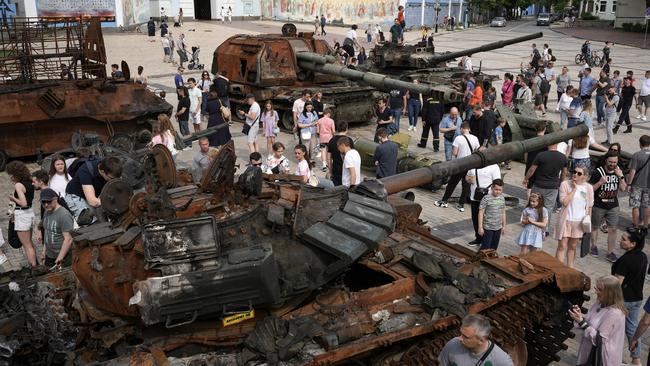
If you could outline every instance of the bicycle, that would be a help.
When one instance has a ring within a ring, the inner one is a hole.
[[[598,51],[594,50],[591,54],[591,60],[589,60],[588,65],[591,67],[602,67],[603,63],[603,59],[598,55]],[[575,64],[579,65],[584,59],[584,57],[582,53],[577,53],[574,60]]]

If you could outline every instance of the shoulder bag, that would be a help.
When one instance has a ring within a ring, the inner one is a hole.
[[[468,145],[468,147],[472,153],[475,151],[466,135],[460,135],[464,137]]]
[[[475,169],[476,188],[475,189],[473,199],[475,201],[481,201],[483,197],[487,195],[492,184],[491,184],[487,187],[484,188],[480,186],[478,174],[478,169]]]
[[[592,346],[587,361],[584,363],[577,366],[603,366],[602,347],[602,338],[598,330],[596,337],[596,344]]]
[[[242,130],[242,133],[247,136],[253,126],[257,123],[261,116],[261,113],[260,113],[250,126],[245,122],[244,122]]]

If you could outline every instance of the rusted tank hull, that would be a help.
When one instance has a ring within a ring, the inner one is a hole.
[[[173,107],[142,85],[130,83],[112,83],[101,80],[82,80],[78,81],[63,81],[50,84],[41,88],[16,92],[0,91],[0,148],[8,157],[17,157],[52,153],[70,147],[74,133],[82,133],[95,132],[104,143],[115,133],[135,133],[143,129],[151,130],[149,121],[154,119],[161,113],[171,113]]]

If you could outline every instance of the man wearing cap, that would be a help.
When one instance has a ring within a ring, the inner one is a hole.
[[[55,265],[70,266],[72,261],[71,248],[73,240],[71,233],[74,228],[74,222],[72,214],[58,203],[59,195],[49,187],[41,191],[40,199],[45,211],[41,224],[43,231],[43,250],[40,257],[41,261],[48,267],[52,267]]]

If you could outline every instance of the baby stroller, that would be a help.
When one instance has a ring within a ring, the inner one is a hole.
[[[204,69],[204,65],[199,63],[199,57],[200,49],[197,45],[197,47],[192,47],[192,54],[182,49],[177,50],[180,60],[180,65],[182,68],[184,63],[189,61],[187,68],[190,69]],[[191,57],[191,60],[188,58]]]

